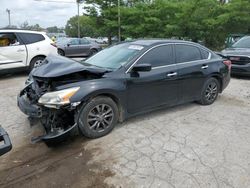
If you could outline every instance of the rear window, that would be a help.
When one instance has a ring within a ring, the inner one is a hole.
[[[200,60],[202,59],[200,50],[197,47],[189,45],[181,45],[177,44],[176,47],[176,57],[177,63],[180,63],[193,61]]]
[[[30,33],[18,33],[18,34],[25,44],[30,44],[38,42],[45,40],[45,37],[44,36],[40,34]]]

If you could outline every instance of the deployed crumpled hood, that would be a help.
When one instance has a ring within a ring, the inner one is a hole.
[[[224,50],[223,49],[222,54],[228,56],[233,55],[238,56],[236,55],[246,56],[250,56],[250,49],[248,48],[228,48]]]
[[[86,66],[80,63],[65,57],[57,55],[49,55],[46,59],[44,64],[39,67],[35,68],[32,72],[32,76],[39,77],[50,78],[57,77],[74,73],[79,72],[85,71],[98,74],[103,74],[107,71],[104,69],[98,68],[94,66]]]

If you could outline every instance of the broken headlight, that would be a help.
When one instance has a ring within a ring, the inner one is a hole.
[[[38,99],[38,103],[48,107],[55,108],[62,105],[69,104],[70,102],[70,98],[78,91],[80,87],[73,87],[75,88],[71,88],[58,91],[52,92],[48,92],[41,96],[39,100]]]

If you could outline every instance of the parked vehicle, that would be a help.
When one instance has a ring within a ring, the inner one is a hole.
[[[225,47],[227,48],[231,47],[231,46],[243,37],[246,35],[244,34],[231,34],[226,38],[225,43]]]
[[[12,145],[9,137],[6,131],[0,126],[0,156],[8,152],[12,149]]]
[[[217,97],[226,87],[230,80],[230,73],[231,61],[223,59],[208,49],[196,43],[174,40],[138,40],[131,42],[121,43],[105,49],[85,61],[78,62],[73,60],[62,57],[48,57],[44,64],[32,71],[30,78],[26,86],[20,93],[18,97],[18,105],[21,111],[29,116],[40,118],[48,134],[40,138],[45,141],[52,140],[68,133],[77,126],[86,137],[93,138],[97,138],[108,134],[114,127],[118,121],[121,122],[132,116],[164,107],[176,105],[193,101],[196,101],[203,105],[209,105],[213,103]]]
[[[32,70],[34,66],[38,65],[50,54],[57,54],[57,49],[54,44],[51,40],[45,33],[41,32],[21,30],[2,30],[1,28],[0,33],[0,72],[10,71],[10,69],[17,69],[21,70],[26,69]]]
[[[58,51],[59,54],[63,56],[71,57],[76,56],[74,57],[83,56],[91,56],[96,53],[100,51],[102,49],[100,45],[95,42],[87,40],[86,38],[66,38],[57,43]]]
[[[242,38],[239,41],[232,45],[233,46],[222,51],[222,55],[226,57],[231,60],[232,64],[232,74],[239,75],[246,75],[250,76],[250,36],[246,36]]]
[[[103,44],[108,44],[108,38],[106,37],[98,37],[97,40],[98,43]]]

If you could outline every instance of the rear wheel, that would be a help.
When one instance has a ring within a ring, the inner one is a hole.
[[[78,124],[79,128],[83,135],[89,138],[98,138],[107,135],[115,126],[118,120],[118,109],[116,104],[111,98],[107,97],[96,97],[82,107],[78,116]]]
[[[199,101],[198,102],[203,105],[209,105],[213,103],[217,99],[219,91],[220,85],[217,79],[212,77],[207,80],[206,81],[204,84],[201,95],[201,100]]]
[[[90,55],[88,56],[92,56],[98,52],[96,49],[91,49],[90,51]]]
[[[62,56],[65,56],[65,52],[63,50],[59,49],[58,50],[58,54]]]
[[[40,56],[33,58],[30,63],[29,70],[32,71],[34,67],[36,67],[40,66],[43,61],[45,58],[46,57]]]

